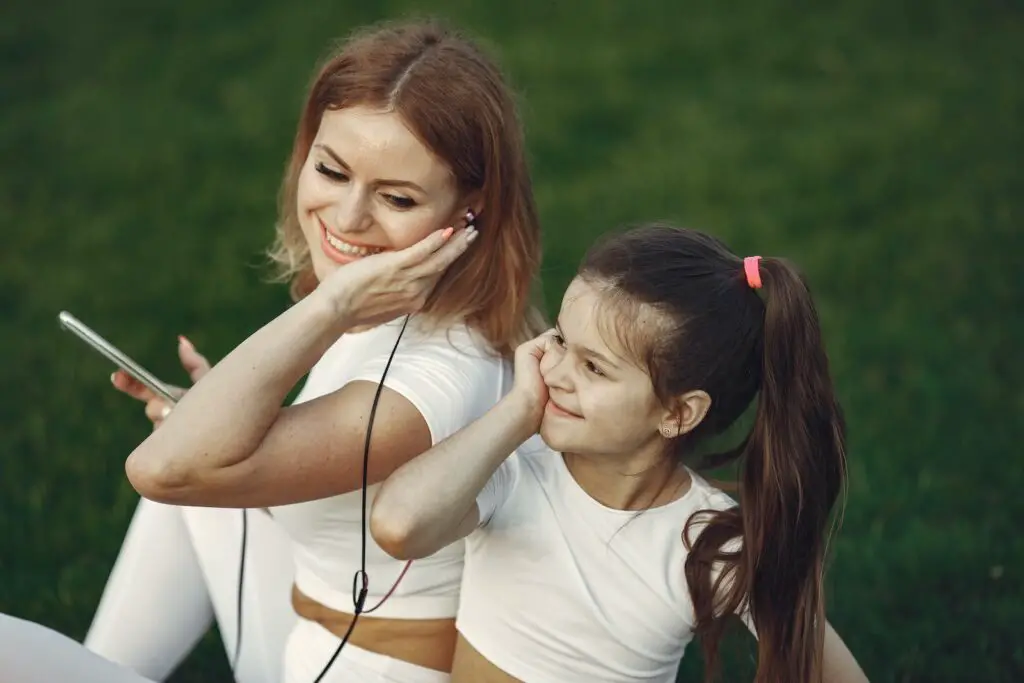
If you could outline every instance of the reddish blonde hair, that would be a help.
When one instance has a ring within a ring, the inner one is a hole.
[[[463,320],[482,335],[498,353],[510,354],[518,343],[540,332],[540,319],[532,305],[532,289],[540,258],[540,230],[525,154],[522,130],[513,96],[497,66],[470,41],[435,21],[380,25],[357,32],[326,60],[310,87],[282,185],[276,239],[270,253],[281,281],[289,281],[293,299],[299,299],[317,287],[309,250],[299,224],[296,198],[298,179],[325,111],[363,105],[399,113],[417,137],[451,169],[460,193],[479,192],[483,209],[476,222],[480,235],[470,252],[451,267],[436,287],[423,312],[424,318],[440,326]]]

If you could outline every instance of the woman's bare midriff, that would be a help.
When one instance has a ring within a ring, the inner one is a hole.
[[[362,615],[358,619],[348,642],[361,649],[445,673],[451,672],[457,636],[454,618],[442,619],[403,619],[385,618]],[[353,615],[331,609],[304,595],[293,584],[292,593],[293,608],[300,617],[317,623],[340,638],[344,637],[353,619]]]
[[[481,654],[459,633],[457,642],[452,670],[451,683],[522,683],[518,679],[511,676],[494,665]]]

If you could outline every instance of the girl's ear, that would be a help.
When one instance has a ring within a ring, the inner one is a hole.
[[[668,438],[673,438],[690,432],[701,423],[709,411],[711,404],[711,399],[708,393],[702,390],[695,390],[686,393],[676,399],[671,407],[663,415],[659,429],[662,435]]]

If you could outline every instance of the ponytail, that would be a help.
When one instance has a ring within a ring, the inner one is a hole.
[[[804,281],[792,266],[780,259],[752,257],[741,260],[720,241],[704,233],[663,224],[648,224],[602,240],[588,252],[579,274],[621,294],[608,300],[628,319],[635,319],[642,304],[664,316],[656,326],[625,326],[624,342],[649,369],[655,392],[665,406],[689,390],[704,390],[711,398],[711,407],[697,426],[667,443],[667,456],[685,463],[704,439],[720,434],[736,422],[759,393],[753,429],[740,446],[695,462],[697,470],[713,469],[741,458],[739,508],[700,511],[689,518],[682,538],[688,549],[685,572],[696,616],[695,631],[703,646],[707,681],[713,680],[719,646],[729,614],[748,615],[759,637],[757,683],[817,683],[821,680],[824,625],[823,571],[830,514],[845,479],[844,423],[831,383],[816,310]]]
[[[758,666],[755,683],[821,681],[824,626],[823,572],[830,514],[845,479],[844,420],[831,383],[816,310],[805,282],[785,260],[762,259],[757,274],[763,280],[765,295],[759,398],[753,429],[735,454],[743,458],[739,510],[696,514],[687,525],[686,541],[691,550],[686,567],[707,667],[706,681],[714,678],[717,653],[727,614],[748,612],[758,636]],[[695,543],[690,543],[691,532],[699,521],[706,523]],[[737,552],[726,551],[741,538]]]

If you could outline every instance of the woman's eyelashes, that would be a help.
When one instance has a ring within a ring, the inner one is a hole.
[[[332,180],[342,182],[348,180],[348,176],[342,172],[331,168],[322,162],[316,162],[315,166],[315,170],[319,173]]]
[[[399,209],[410,209],[416,206],[416,201],[410,198],[402,196],[385,193],[381,193],[381,196],[393,206]]]
[[[416,206],[417,202],[411,198],[399,195],[382,192],[378,195],[390,205],[395,208],[401,210],[405,210],[410,209]],[[347,182],[349,179],[348,175],[341,171],[331,168],[322,162],[315,163],[315,170],[325,177],[335,182]]]

